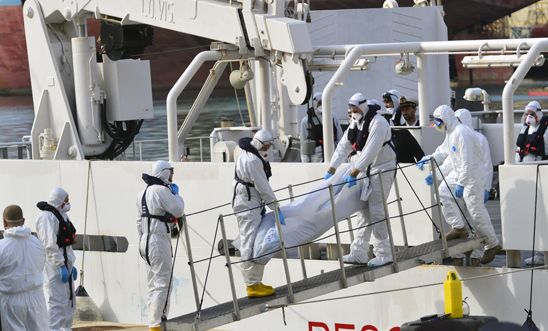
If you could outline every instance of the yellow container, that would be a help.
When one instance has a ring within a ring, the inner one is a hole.
[[[447,275],[446,279],[444,283],[444,294],[445,314],[451,314],[450,318],[463,318],[462,301],[462,284],[455,271],[449,271]]]

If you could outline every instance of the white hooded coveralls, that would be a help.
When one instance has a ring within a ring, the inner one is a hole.
[[[63,284],[59,271],[60,267],[65,266],[64,250],[65,248],[67,257],[66,266],[70,278],[71,272],[75,262],[75,257],[71,245],[61,248],[57,245],[57,236],[59,229],[59,221],[53,213],[48,211],[41,211],[36,222],[37,236],[43,244],[46,252],[46,261],[44,271],[44,291],[48,309],[49,321],[49,326],[52,331],[63,330],[71,330],[72,327],[73,315],[76,308],[73,280]],[[56,187],[51,192],[47,202],[58,210],[63,218],[67,221],[69,216],[60,208],[68,194],[63,188]]]
[[[240,265],[245,284],[251,286],[260,283],[262,280],[264,269],[264,265],[253,261],[245,261],[253,258],[253,248],[257,232],[262,219],[261,212],[261,206],[263,202],[271,209],[274,210],[274,201],[276,201],[276,197],[269,183],[264,170],[262,161],[257,156],[250,152],[243,150],[242,151],[235,163],[235,171],[237,176],[243,181],[254,185],[248,188],[234,179],[234,197],[232,206],[237,219],[239,228],[240,250],[242,263]],[[251,142],[252,146],[258,149],[262,148],[262,144],[254,138]]]
[[[138,212],[137,225],[139,240],[139,252],[147,264],[147,280],[148,296],[147,300],[149,327],[157,327],[161,325],[161,319],[166,301],[168,299],[168,304],[166,308],[166,317],[169,311],[168,290],[172,263],[172,249],[170,232],[166,225],[171,229],[172,225],[154,218],[150,218],[150,228],[148,224],[148,217],[142,216],[142,198],[146,189],[146,204],[151,215],[163,215],[167,212],[177,218],[182,217],[184,212],[184,203],[182,197],[178,195],[173,195],[168,187],[161,185],[152,185],[140,192],[137,197],[137,208]],[[172,167],[167,161],[157,161],[153,168],[152,176],[159,178],[167,185]],[[148,241],[148,258],[150,266],[146,260],[146,253],[147,239]]]
[[[396,165],[396,157],[392,147],[385,143],[391,140],[391,129],[386,119],[377,113],[369,123],[369,135],[365,146],[351,160],[351,168],[357,169],[361,171],[357,178],[366,177],[367,169],[371,166],[370,173],[374,174],[370,179],[371,192],[368,199],[365,203],[365,208],[358,212],[357,223],[358,229],[354,240],[351,245],[350,255],[357,261],[363,263],[367,262],[370,238],[372,233],[378,241],[373,250],[376,257],[381,258],[391,257],[391,253],[386,223],[381,222],[371,226],[366,225],[386,219],[383,205],[389,195],[394,178],[394,173]],[[339,142],[330,163],[331,167],[336,168],[344,162],[353,149],[348,137],[348,131],[356,126],[362,131],[365,122],[363,118],[358,124],[353,120]],[[387,170],[392,170],[382,173],[382,182],[384,190],[384,197],[381,193],[380,184],[380,177],[375,173]],[[367,111],[363,111],[365,117]]]
[[[447,223],[453,228],[464,228],[465,224],[462,212],[466,211],[466,207],[461,198],[455,201],[451,192],[455,192],[456,180],[456,176],[451,167],[451,163],[449,159],[444,160],[442,167],[447,184],[442,183],[439,188],[440,199],[445,201],[443,209],[445,209],[444,216]],[[481,163],[483,166],[485,184],[484,191],[491,191],[493,175],[493,167],[490,152],[489,144],[485,136],[479,132],[473,131],[481,150]],[[472,117],[470,111],[464,108],[456,110],[455,115],[460,121],[460,122],[473,130]],[[475,248],[472,252],[472,258],[481,258],[482,251]],[[465,255],[459,254],[454,257],[462,257]],[[438,174],[438,179],[442,179]]]
[[[4,239],[0,241],[0,317],[2,330],[19,331],[33,330],[38,331],[49,331],[46,304],[43,291],[43,273],[45,261],[45,251],[40,240],[31,235],[31,229],[22,225],[17,227],[9,228],[4,232]]]
[[[301,161],[304,163],[314,163],[323,162],[323,150],[322,146],[316,146],[314,154],[310,155],[302,154],[303,150],[301,147]],[[308,115],[305,115],[302,119],[300,125],[299,129],[300,129],[299,133],[301,144],[308,138],[309,134],[310,126],[309,122]],[[313,102],[313,106],[316,117],[312,118],[315,122],[318,118],[320,124],[322,124],[322,106],[317,104],[321,101],[322,95],[320,91],[314,95]],[[333,114],[333,123],[335,130],[335,147],[339,141],[343,134],[341,127],[338,121]]]
[[[434,155],[438,164],[444,161],[440,156],[446,152],[449,163],[445,166],[446,161],[442,164],[446,168],[441,170],[444,174],[450,173],[449,177],[454,177],[454,183],[451,187],[452,191],[457,184],[464,187],[463,199],[470,216],[471,225],[478,231],[479,235],[485,237],[485,249],[493,248],[499,244],[488,213],[484,203],[484,193],[487,187],[488,178],[492,178],[492,166],[487,170],[487,159],[484,151],[482,145],[481,140],[474,130],[458,121],[452,109],[448,106],[442,105],[435,110],[434,117],[439,118],[444,122],[447,130],[441,153]],[[461,216],[452,196],[448,190],[446,183],[442,182],[439,187],[443,215],[450,222],[455,222],[455,217]],[[447,180],[450,184],[453,179]]]

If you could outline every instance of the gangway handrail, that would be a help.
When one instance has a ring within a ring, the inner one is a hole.
[[[239,302],[236,296],[234,280],[232,273],[232,265],[260,259],[267,256],[271,256],[277,252],[281,252],[287,283],[287,302],[292,303],[295,301],[291,279],[287,262],[288,258],[286,253],[286,249],[305,246],[332,236],[336,237],[337,244],[339,255],[339,261],[341,272],[340,280],[343,289],[348,286],[344,265],[342,261],[342,251],[340,239],[340,234],[346,232],[338,230],[335,208],[335,198],[333,192],[333,186],[340,185],[345,185],[348,183],[345,182],[328,185],[335,229],[335,233],[303,243],[289,247],[285,246],[282,234],[281,224],[278,214],[280,201],[289,200],[294,200],[291,184],[286,187],[290,192],[290,198],[278,200],[274,201],[275,222],[278,233],[280,247],[271,252],[268,252],[262,255],[243,260],[235,261],[231,261],[228,247],[228,241],[224,225],[224,217],[236,215],[234,213],[223,215],[219,215],[218,226],[220,225],[222,235],[224,255],[226,260],[226,265],[229,276],[233,307],[232,318],[235,321],[241,319]],[[382,222],[386,222],[391,251],[393,258],[393,263],[391,264],[392,272],[399,272],[399,268],[397,254],[395,248],[390,222],[392,218],[406,216],[402,214],[395,216],[390,216],[388,209],[388,205],[385,200],[383,204],[385,216],[384,219],[370,223],[358,228],[363,228],[373,226]],[[202,298],[197,298],[197,290],[194,291],[196,297],[197,307],[195,323],[199,323],[202,303],[209,272],[209,267],[213,258],[213,247],[209,259],[209,264],[203,291]],[[449,247],[445,238],[445,233],[443,223],[441,219],[441,258],[449,256]],[[406,215],[427,210],[437,206],[439,209],[439,194],[436,188],[435,193],[435,197],[437,201],[434,205],[406,213]],[[376,175],[382,176],[383,173],[396,171],[398,168],[403,169],[398,163],[395,168],[381,171],[355,180],[361,180]],[[197,288],[196,276],[193,267],[191,274],[194,289]],[[433,158],[431,161],[432,172],[435,172],[439,166]],[[188,248],[190,250],[188,227],[184,227]],[[189,263],[192,268],[197,261],[192,262],[191,254],[189,254]],[[381,192],[384,197],[384,188],[382,185],[381,179]],[[318,190],[312,192],[308,192],[302,195],[310,194]],[[352,228],[346,231],[353,231]],[[305,273],[303,264],[303,274]],[[405,231],[404,226],[401,230]],[[445,181],[444,176],[442,181]]]

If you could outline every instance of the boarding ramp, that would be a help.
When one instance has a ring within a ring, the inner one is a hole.
[[[220,215],[218,221],[224,254],[232,296],[233,300],[202,309],[202,301],[199,296],[191,249],[186,221],[182,222],[193,283],[197,311],[170,319],[165,322],[165,330],[207,330],[267,312],[277,308],[282,308],[340,290],[384,277],[428,263],[441,263],[444,258],[465,253],[482,246],[482,239],[475,237],[446,241],[445,236],[447,226],[444,221],[435,221],[427,214],[433,226],[440,234],[438,239],[411,246],[407,242],[401,206],[399,215],[390,212],[389,201],[384,206],[386,218],[378,222],[386,222],[394,262],[380,267],[369,267],[365,265],[345,265],[342,260],[343,252],[338,222],[335,210],[336,209],[333,185],[329,185],[334,234],[339,268],[308,277],[302,249],[311,242],[304,243],[299,246],[303,280],[292,282],[288,263],[287,250],[294,247],[287,247],[282,236],[281,225],[275,211],[275,221],[279,236],[279,249],[276,253],[282,260],[286,278],[286,285],[277,287],[274,295],[262,298],[237,298],[233,273],[233,264],[238,263],[238,259],[232,259],[229,250],[230,245],[226,234],[224,216]],[[403,235],[405,242],[404,246],[398,250],[395,245],[390,219],[401,219]],[[441,214],[439,201],[438,186],[434,185],[430,189],[436,203],[431,206],[423,206],[422,211],[433,209],[439,217]],[[396,198],[393,202],[400,204],[398,182],[394,180]],[[434,170],[439,166],[432,160],[430,166]],[[398,165],[399,174],[404,174],[403,166]],[[436,183],[436,171],[432,171]],[[381,183],[381,191],[391,188],[384,188]],[[276,203],[276,212],[280,206]],[[392,168],[389,175],[393,175]],[[378,173],[372,176],[384,174]]]
[[[196,331],[207,330],[236,321],[258,315],[277,308],[285,307],[293,303],[299,302],[314,298],[352,286],[374,281],[379,278],[388,276],[399,271],[403,271],[427,263],[440,263],[445,256],[441,239],[405,249],[395,254],[397,262],[376,268],[358,265],[347,266],[341,270],[335,270],[305,279],[291,284],[294,299],[290,300],[289,285],[277,287],[275,295],[267,297],[250,299],[246,297],[237,299],[239,310],[235,311],[233,301],[228,302],[201,310],[199,317],[196,312],[171,319],[166,324],[167,330],[183,330]],[[449,256],[470,251],[481,246],[481,239],[458,239],[447,241],[447,252]]]

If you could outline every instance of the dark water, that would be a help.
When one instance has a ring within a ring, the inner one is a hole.
[[[240,112],[235,97],[217,97],[209,100],[199,116],[191,132],[189,137],[207,137],[202,140],[204,161],[209,161],[209,141],[208,137],[214,127],[219,127],[221,119],[230,119],[238,126],[249,121],[244,99],[239,99],[241,110]],[[0,97],[0,143],[21,142],[23,136],[29,135],[34,118],[34,113],[32,107],[32,99],[28,97]],[[145,120],[140,131],[135,140],[137,141],[158,140],[164,141],[142,142],[142,160],[149,160],[166,159],[168,154],[167,143],[167,120],[165,100],[154,101],[154,119]],[[200,161],[200,141],[188,139],[186,145],[190,150],[189,160]],[[178,127],[182,124],[193,101],[189,99],[179,103]],[[127,160],[139,159],[139,145],[135,144],[134,149],[131,145],[126,152]],[[14,156],[14,151],[10,151],[10,157]],[[133,149],[136,152],[134,156]]]

